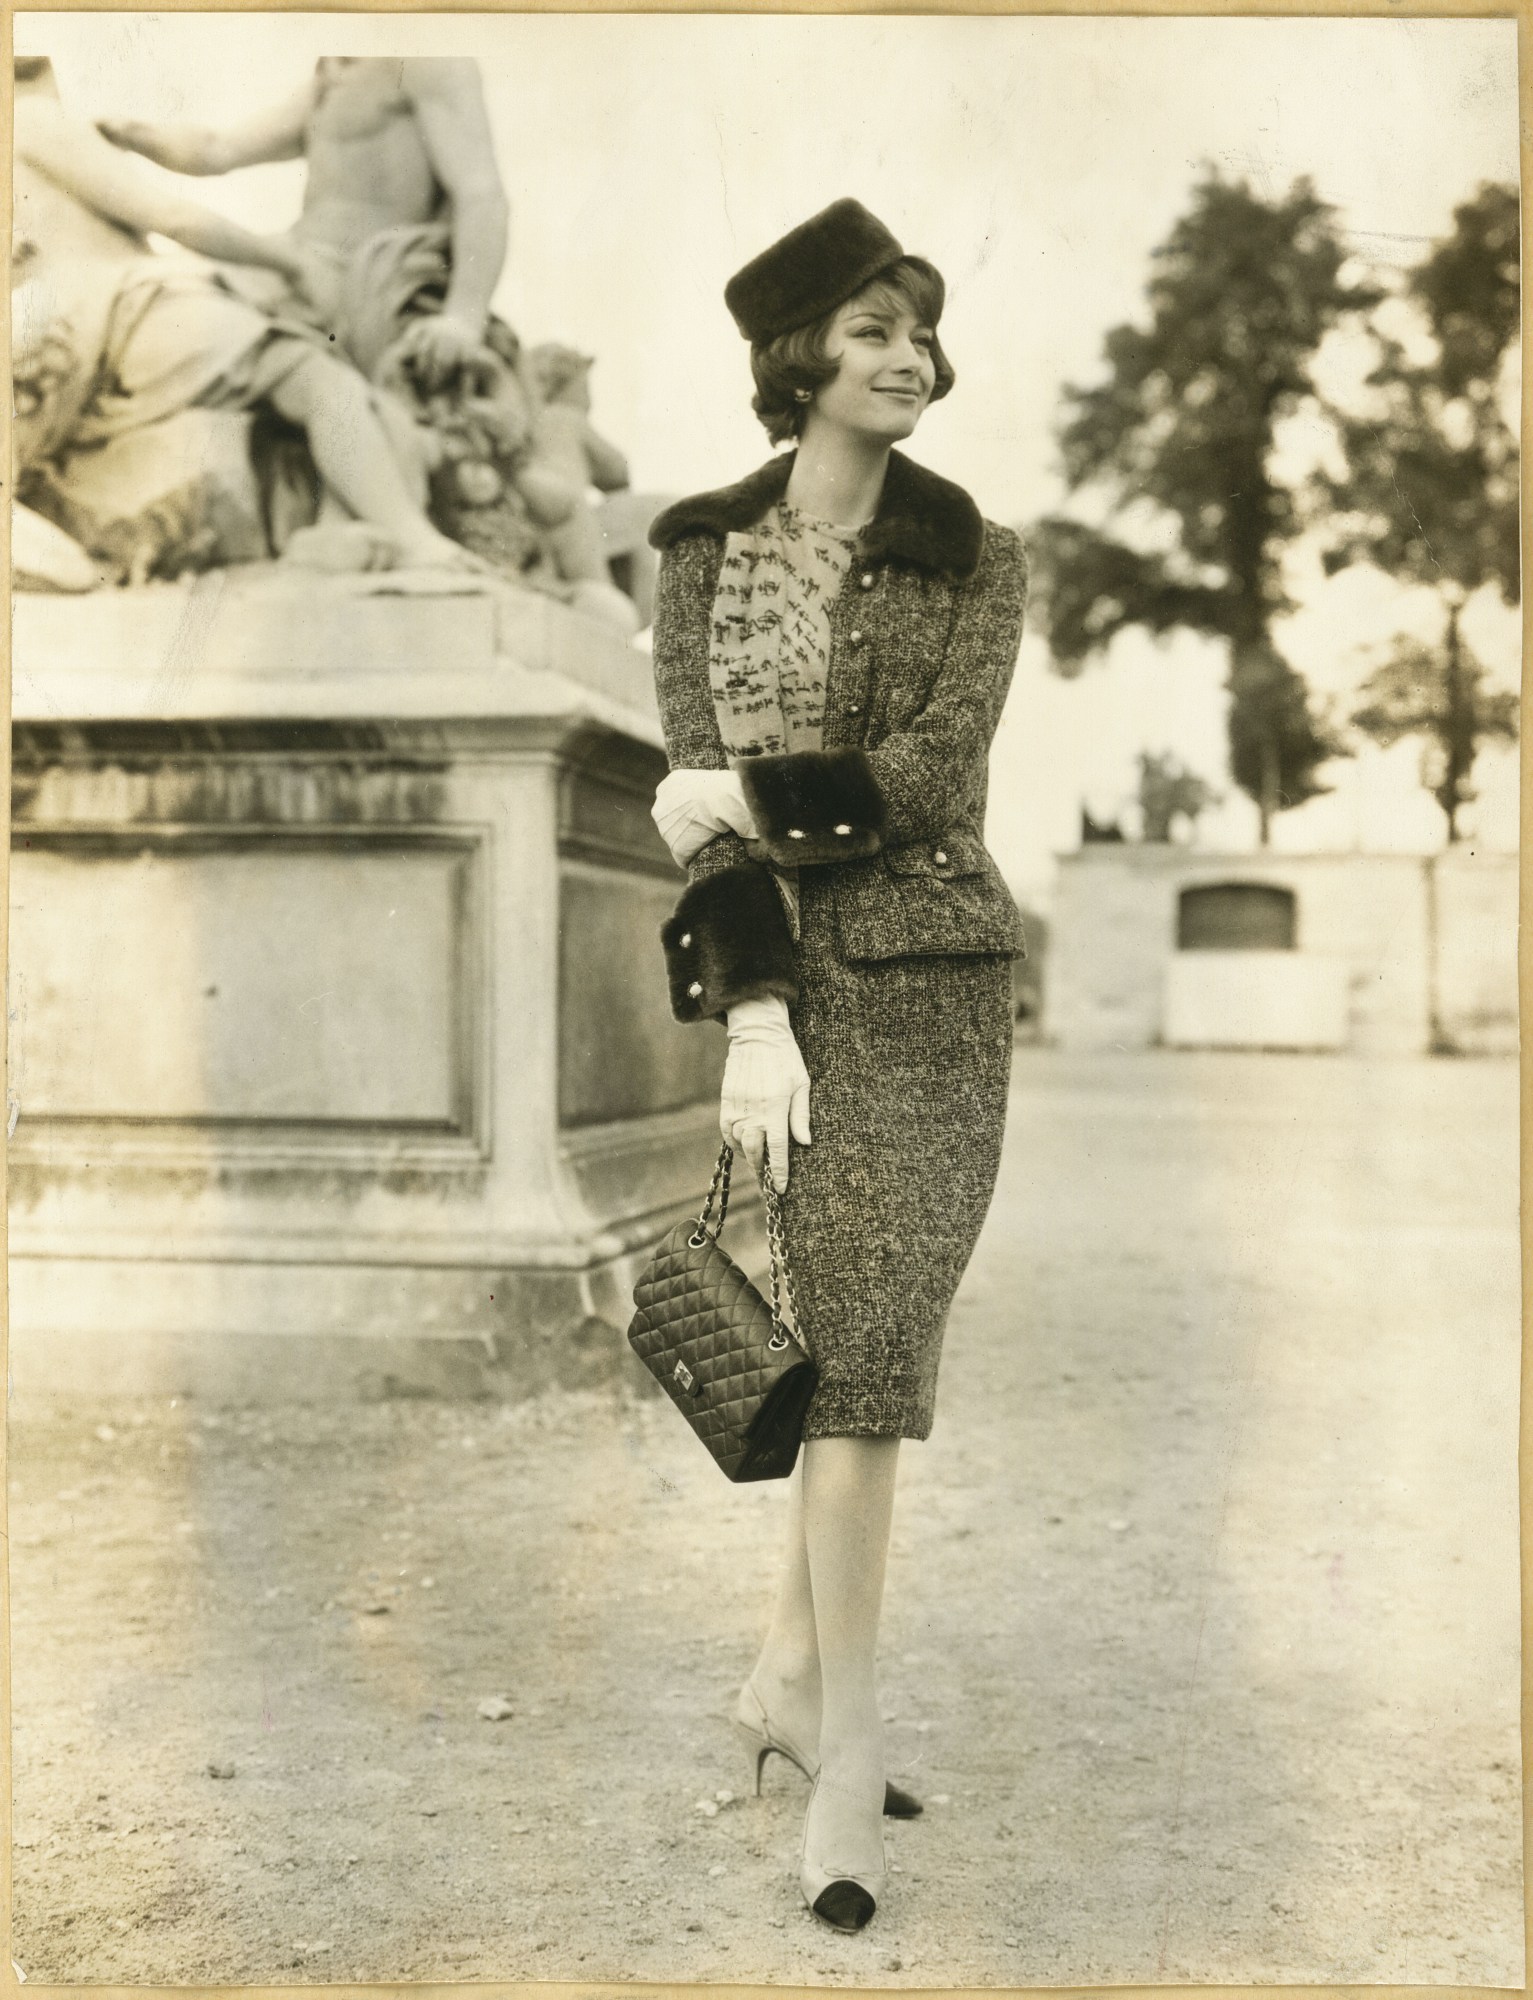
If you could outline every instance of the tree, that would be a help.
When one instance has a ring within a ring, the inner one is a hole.
[[[1403,582],[1433,587],[1443,606],[1443,632],[1437,649],[1404,639],[1365,685],[1355,724],[1385,744],[1415,732],[1429,740],[1432,788],[1447,817],[1450,842],[1459,838],[1458,809],[1472,797],[1469,780],[1479,746],[1488,737],[1516,738],[1516,700],[1485,688],[1483,670],[1463,639],[1459,621],[1469,597],[1488,586],[1513,605],[1519,597],[1518,452],[1500,408],[1500,374],[1519,330],[1518,194],[1513,187],[1486,184],[1454,211],[1454,228],[1409,276],[1403,293],[1431,336],[1430,358],[1413,362],[1402,340],[1374,322],[1379,360],[1367,380],[1371,404],[1360,412],[1332,410],[1346,464],[1344,474],[1316,476],[1317,499],[1328,527],[1327,570],[1365,560]]]
[[[1353,713],[1353,723],[1386,747],[1411,734],[1427,739],[1427,756],[1423,779],[1446,814],[1450,844],[1459,839],[1458,812],[1476,796],[1468,780],[1481,743],[1492,738],[1515,741],[1517,734],[1518,695],[1486,687],[1483,668],[1461,636],[1457,607],[1450,607],[1441,651],[1409,639],[1398,640],[1391,656],[1364,683],[1365,702]]]
[[[1140,838],[1143,842],[1166,843],[1172,839],[1174,821],[1183,817],[1193,823],[1216,796],[1206,782],[1169,754],[1140,752],[1138,798],[1142,822]]]
[[[1140,530],[1131,540],[1066,517],[1050,517],[1032,530],[1049,638],[1058,670],[1074,671],[1132,625],[1158,635],[1184,628],[1228,642],[1231,771],[1259,807],[1264,844],[1275,813],[1321,792],[1316,768],[1341,749],[1272,637],[1272,624],[1288,605],[1279,574],[1283,549],[1301,528],[1295,497],[1269,471],[1276,426],[1314,391],[1309,366],[1322,337],[1344,315],[1376,304],[1376,287],[1342,282],[1345,253],[1327,206],[1302,179],[1281,199],[1268,202],[1209,168],[1194,189],[1191,207],[1152,256],[1147,326],[1118,326],[1106,337],[1107,380],[1092,388],[1068,388],[1060,444],[1069,488],[1102,496],[1121,525]]]

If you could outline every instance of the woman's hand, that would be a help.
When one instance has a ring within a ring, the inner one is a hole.
[[[724,831],[733,831],[747,839],[755,839],[757,831],[738,776],[731,770],[680,769],[671,771],[658,787],[651,815],[677,864],[684,867],[709,841]]]
[[[728,1051],[721,1095],[720,1131],[726,1142],[745,1153],[759,1177],[764,1151],[769,1159],[773,1182],[779,1193],[786,1190],[789,1178],[789,1137],[804,1145],[811,1143],[809,1110],[810,1078],[790,1026],[786,1003],[777,997],[740,1002],[727,1010]]]

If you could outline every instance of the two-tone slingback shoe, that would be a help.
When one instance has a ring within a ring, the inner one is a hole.
[[[818,1774],[818,1763],[771,1721],[752,1681],[748,1680],[741,1692],[735,1716],[735,1726],[746,1740],[755,1758],[755,1794],[760,1796],[763,1768],[770,1755],[777,1753],[794,1765],[812,1782]],[[886,1818],[911,1819],[921,1815],[925,1809],[920,1801],[890,1781],[886,1784],[883,1811]]]
[[[800,1886],[805,1901],[813,1914],[831,1927],[847,1933],[859,1932],[871,1921],[888,1876],[879,1833],[879,1862],[876,1868],[825,1865],[809,1856],[809,1821],[823,1778],[817,1773],[806,1813],[801,1851]]]

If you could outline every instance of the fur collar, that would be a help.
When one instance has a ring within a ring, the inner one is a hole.
[[[974,573],[980,558],[984,522],[975,503],[965,490],[893,450],[890,457],[877,515],[864,531],[862,548],[870,561],[894,558],[962,581]],[[683,499],[663,511],[651,526],[649,539],[656,548],[668,548],[687,534],[701,530],[721,537],[750,526],[784,494],[795,456],[792,452],[778,455],[737,484]]]

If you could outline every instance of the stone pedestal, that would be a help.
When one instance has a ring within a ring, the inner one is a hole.
[[[625,1363],[629,1292],[643,1249],[705,1185],[713,1153],[722,1036],[671,1022],[656,932],[680,884],[647,814],[664,763],[645,656],[554,602],[478,584],[402,589],[400,580],[296,578],[255,570],[80,600],[21,597],[16,604],[11,983],[11,1364],[15,1396],[158,1392],[235,1396],[525,1390],[605,1378]]]

